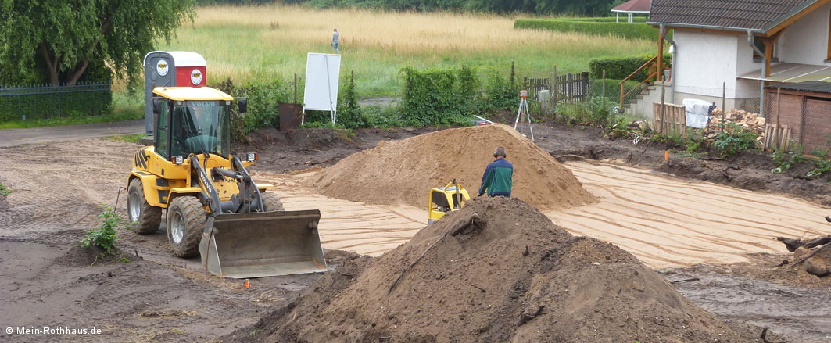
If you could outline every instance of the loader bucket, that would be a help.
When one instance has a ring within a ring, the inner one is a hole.
[[[210,273],[218,276],[236,278],[259,277],[320,272],[327,271],[317,227],[321,211],[316,210],[284,211],[257,213],[227,214],[217,215],[213,220],[213,229],[206,228],[199,246],[203,264]]]

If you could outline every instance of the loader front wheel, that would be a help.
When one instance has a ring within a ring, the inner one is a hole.
[[[261,196],[263,203],[263,212],[285,211],[284,207],[279,197],[276,193],[267,192],[262,192]]]
[[[198,249],[202,233],[206,224],[206,213],[201,203],[196,197],[190,196],[180,196],[173,200],[167,211],[167,230],[169,242],[175,255],[182,258],[190,258],[198,255]]]
[[[128,220],[132,228],[139,234],[145,235],[155,233],[159,228],[162,217],[162,207],[152,206],[147,202],[141,181],[140,179],[133,179],[128,186],[127,204]]]

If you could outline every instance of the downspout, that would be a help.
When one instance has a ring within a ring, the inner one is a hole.
[[[748,43],[754,51],[762,57],[762,64],[760,82],[760,105],[759,114],[761,117],[765,117],[764,113],[765,105],[765,79],[767,76],[767,55],[758,49],[753,43],[753,35],[750,29],[747,29],[747,35]]]
[[[660,24],[660,33],[664,39],[670,42],[670,53],[672,54],[671,61],[671,77],[670,75],[671,83],[671,93],[672,91],[671,99],[670,103],[675,103],[675,86],[676,66],[677,62],[676,58],[677,48],[676,43],[666,35],[664,28],[664,24]]]

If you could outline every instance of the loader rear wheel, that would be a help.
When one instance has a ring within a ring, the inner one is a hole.
[[[170,245],[175,255],[182,258],[190,258],[198,255],[198,249],[202,233],[206,224],[206,213],[201,203],[196,197],[190,196],[180,196],[173,200],[167,211],[167,233]]]
[[[127,206],[128,220],[132,228],[139,234],[145,235],[155,233],[159,228],[162,217],[162,207],[152,206],[147,202],[141,181],[140,179],[133,179],[128,186]]]
[[[284,207],[279,197],[276,193],[270,193],[263,192],[261,195],[263,203],[263,208],[264,212],[285,211]]]

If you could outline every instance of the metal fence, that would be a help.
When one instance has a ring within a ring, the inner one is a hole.
[[[49,119],[72,116],[76,117],[80,116],[101,115],[108,111],[112,100],[111,84],[107,82],[80,82],[74,85],[13,85],[0,87],[0,122],[18,120]]]

